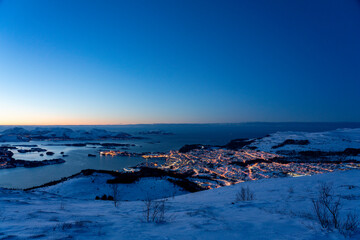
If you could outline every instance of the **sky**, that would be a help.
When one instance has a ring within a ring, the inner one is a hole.
[[[299,1],[277,0],[272,1],[264,0],[219,1],[207,0],[122,1],[100,0],[0,0],[0,124],[10,125],[31,124],[65,124],[125,124],[148,123],[206,123],[315,121],[360,121],[360,0],[303,0]]]

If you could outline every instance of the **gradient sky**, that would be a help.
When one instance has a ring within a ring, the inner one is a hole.
[[[0,124],[90,124],[235,122],[252,121],[360,121],[360,0],[300,0],[296,1],[282,0],[201,1],[191,0],[138,1],[68,0],[1,0],[0,8]]]

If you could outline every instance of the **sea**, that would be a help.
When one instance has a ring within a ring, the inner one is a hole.
[[[186,144],[195,144],[224,145],[233,139],[244,138],[255,138],[262,137],[275,132],[293,131],[312,132],[329,131],[341,128],[360,128],[360,123],[343,122],[331,123],[310,122],[304,123],[269,123],[253,122],[251,123],[207,124],[155,124],[121,125],[81,126],[60,126],[76,130],[98,128],[111,131],[124,132],[131,134],[138,137],[143,137],[143,139],[120,140],[118,141],[107,140],[101,142],[110,142],[134,144],[125,151],[138,153],[145,152],[165,152],[171,150],[177,150]],[[100,156],[101,147],[88,146],[86,147],[60,146],[64,143],[82,143],[90,141],[34,141],[23,143],[0,143],[16,145],[27,144],[38,145],[38,147],[44,148],[55,153],[52,157],[47,156],[41,157],[39,153],[19,153],[14,149],[14,159],[29,160],[31,161],[58,158],[63,158],[66,162],[62,164],[51,165],[33,168],[26,168],[0,169],[0,187],[19,189],[23,189],[41,185],[49,182],[73,175],[85,169],[95,169],[121,171],[122,169],[134,166],[147,160],[140,157]],[[149,131],[160,131],[172,134],[150,134],[144,135],[140,133]],[[14,126],[0,126],[1,131]],[[22,126],[26,128],[30,129],[38,126]],[[97,157],[88,157],[88,154],[93,154]],[[62,157],[61,151],[68,157]],[[59,127],[57,126],[46,126],[49,127]]]

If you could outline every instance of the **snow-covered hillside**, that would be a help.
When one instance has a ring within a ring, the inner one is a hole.
[[[149,223],[144,221],[144,201],[123,201],[115,208],[113,202],[88,199],[80,197],[88,183],[73,184],[69,183],[48,188],[46,192],[42,190],[36,190],[28,192],[0,189],[0,196],[1,215],[0,220],[0,237],[4,239],[154,239],[287,239],[314,239],[318,240],[333,239],[346,239],[337,230],[331,231],[323,231],[314,215],[311,199],[316,197],[321,182],[332,183],[335,195],[340,197],[342,205],[341,212],[342,217],[349,211],[355,211],[360,215],[360,170],[355,170],[318,175],[292,178],[263,179],[210,190],[173,197],[169,197],[165,203],[165,223]],[[255,200],[235,202],[236,195],[245,186],[255,193]],[[135,188],[131,190],[139,195],[145,194],[141,188]],[[67,196],[62,196],[62,188],[66,189]],[[156,179],[147,179],[156,185]],[[351,237],[359,240],[360,234]],[[87,181],[79,179],[77,181]]]
[[[355,129],[338,129],[333,131],[319,132],[279,132],[275,133],[263,138],[255,140],[252,144],[248,145],[251,147],[257,147],[259,150],[267,152],[276,152],[280,150],[286,150],[305,151],[309,150],[314,151],[343,151],[347,148],[360,148],[360,128]],[[307,144],[300,145],[298,144],[288,144],[280,147],[276,147],[280,145],[278,144],[284,143],[287,139],[298,140],[307,140],[310,142]]]
[[[286,132],[276,133],[264,138],[255,140],[247,149],[233,150],[219,148],[194,150],[185,153],[171,152],[166,156],[165,167],[158,163],[152,171],[169,170],[168,174],[148,175],[134,175],[128,174],[123,179],[121,173],[89,170],[73,176],[56,184],[27,191],[0,189],[0,239],[251,239],[291,239],[295,240],[304,239],[324,240],[329,239],[360,239],[360,172],[358,168],[360,152],[360,129],[344,129],[334,131],[318,133]],[[336,227],[331,222],[327,230],[322,227],[314,209],[314,203],[319,196],[320,186],[327,186],[333,190],[325,196],[332,196],[332,207],[339,198],[340,204],[340,212],[337,218],[343,226],[349,216],[358,227],[356,231],[338,231],[346,227]],[[182,190],[186,186],[172,180],[177,177],[183,180],[193,179],[194,174],[203,181],[215,179],[223,180],[228,175],[234,178],[233,185],[192,193]],[[249,182],[240,182],[239,174],[233,175],[233,166],[238,166],[239,173],[247,175]],[[274,153],[287,157],[264,157]],[[303,174],[273,174],[285,171]],[[248,199],[241,199],[241,193],[249,195]],[[180,167],[189,168],[181,175]],[[295,177],[279,177],[282,176],[296,176],[305,174],[309,176]],[[163,153],[151,157],[165,157]],[[111,201],[109,195],[113,197],[119,201]],[[94,199],[103,197],[104,201]],[[295,153],[286,155],[286,151]],[[138,176],[130,182],[131,177]]]
[[[104,195],[113,195],[113,189],[111,188],[112,184],[106,184],[107,180],[115,178],[108,174],[95,173],[89,176],[85,176],[81,175],[55,185],[34,190],[58,195],[62,197],[87,200],[94,200],[98,196],[100,197]],[[118,184],[119,199],[122,201],[127,201],[144,200],[147,198],[156,199],[189,193],[176,185],[170,182],[165,178],[142,178],[134,184]]]

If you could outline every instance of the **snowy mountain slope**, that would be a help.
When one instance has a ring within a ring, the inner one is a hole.
[[[360,128],[356,129],[339,129],[332,131],[308,133],[310,132],[279,132],[275,133],[263,138],[255,140],[252,144],[248,145],[251,147],[257,147],[257,149],[267,152],[275,152],[279,150],[287,150],[304,151],[308,150],[317,151],[342,151],[348,148],[360,148]],[[299,145],[295,144],[291,144],[287,145],[277,148],[273,148],[282,143],[287,139],[300,140],[308,140],[310,144]]]
[[[0,226],[0,238],[25,239],[33,238],[40,239],[62,239],[66,238],[79,239],[295,239],[314,239],[318,240],[333,239],[346,239],[336,231],[329,232],[321,230],[319,223],[314,218],[311,200],[317,194],[319,182],[331,182],[337,195],[341,197],[342,205],[341,213],[345,213],[353,209],[360,215],[360,170],[355,170],[295,178],[267,179],[236,184],[231,186],[178,196],[166,200],[166,217],[168,221],[162,224],[144,222],[143,212],[145,204],[141,201],[135,201],[121,202],[117,208],[109,201],[82,200],[69,197],[62,198],[53,193],[40,191],[26,192],[1,189],[0,194],[1,215]],[[243,186],[248,186],[255,194],[255,200],[242,202],[235,202],[236,193],[240,191]],[[82,191],[83,185],[72,184],[72,192]],[[360,235],[356,234],[352,239],[359,239]]]
[[[95,173],[89,176],[84,176],[82,175],[68,180],[52,186],[37,189],[33,191],[42,191],[46,193],[56,194],[60,197],[63,197],[86,200],[94,200],[96,196],[113,195],[113,191],[111,187],[114,184],[107,184],[106,181],[115,178],[108,174]],[[156,199],[189,193],[183,190],[179,187],[170,182],[165,178],[142,178],[134,184],[118,184],[118,189],[121,201],[130,201],[143,200],[146,198]]]

